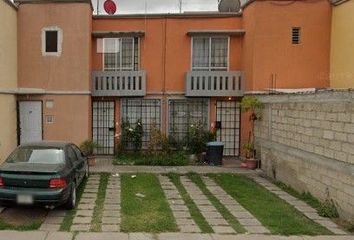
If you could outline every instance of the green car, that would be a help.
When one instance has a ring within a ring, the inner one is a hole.
[[[43,141],[45,142],[23,144],[15,149],[0,167],[0,204],[5,205],[13,204],[24,205],[36,205],[48,208],[53,208],[62,205],[69,209],[75,208],[76,202],[76,190],[86,176],[88,178],[89,170],[87,159],[77,146],[71,143],[61,142],[53,142]]]

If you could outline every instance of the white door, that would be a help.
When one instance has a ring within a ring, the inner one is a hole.
[[[224,156],[239,156],[240,148],[240,142],[239,144],[240,136],[240,106],[239,102],[233,101],[217,101],[217,121],[219,121],[221,125],[221,129],[217,130],[217,140],[224,142]]]
[[[19,110],[20,144],[31,142],[41,141],[42,139],[42,103],[39,101],[20,101],[19,104]]]

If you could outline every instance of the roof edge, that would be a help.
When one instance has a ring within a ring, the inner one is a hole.
[[[193,18],[204,18],[202,17],[217,18],[238,17],[242,17],[242,13],[230,13],[210,12],[206,12],[200,11],[202,12],[198,12],[176,13],[150,13],[146,14],[142,13],[132,14],[128,14],[106,15],[93,15],[93,19],[102,19],[131,18],[186,18],[184,17]]]
[[[334,6],[338,6],[349,1],[350,0],[329,0],[332,5]]]
[[[18,9],[17,5],[12,2],[13,1],[7,0],[3,0],[4,2],[15,10],[17,11]]]
[[[92,10],[93,10],[93,6],[91,0],[14,0],[15,3],[19,5],[22,4],[45,4],[58,3],[62,4],[75,3],[85,3],[90,4]]]

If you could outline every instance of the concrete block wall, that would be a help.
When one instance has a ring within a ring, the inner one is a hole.
[[[334,200],[342,218],[354,222],[354,91],[331,91],[327,90],[314,93],[306,93],[271,95],[260,95],[256,96],[265,104],[262,120],[257,122],[255,128],[256,142],[263,169],[268,175],[290,185],[299,191],[309,192],[321,200],[329,198]]]

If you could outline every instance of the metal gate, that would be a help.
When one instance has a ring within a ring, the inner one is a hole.
[[[221,123],[221,128],[217,132],[217,140],[224,142],[224,156],[239,156],[240,152],[240,106],[239,102],[233,101],[217,101],[217,121]]]
[[[99,145],[97,149],[97,155],[110,155],[114,154],[114,147],[115,125],[115,105],[114,101],[93,101],[93,125],[92,123],[93,141]]]

